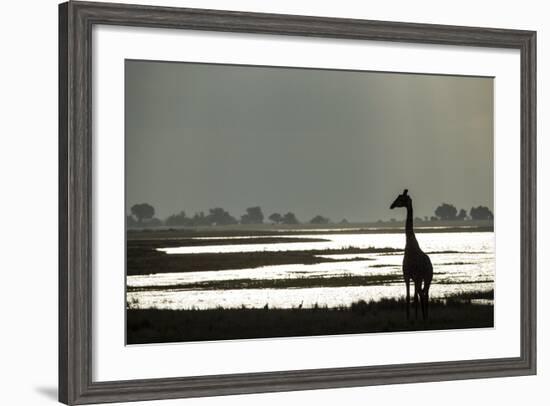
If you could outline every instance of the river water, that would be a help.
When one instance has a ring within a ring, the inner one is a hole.
[[[319,251],[319,255],[336,261],[314,264],[298,264],[265,266],[256,268],[177,273],[158,273],[127,277],[128,292],[127,297],[128,306],[132,308],[182,309],[237,308],[245,307],[250,308],[287,308],[323,306],[333,307],[346,306],[359,300],[379,300],[383,298],[398,298],[406,295],[401,268],[403,252],[392,252],[324,255],[322,250],[351,248],[392,248],[403,249],[405,244],[405,234],[343,234],[325,234],[283,235],[279,233],[273,237],[311,238],[324,239],[328,241],[261,244],[255,244],[252,235],[249,243],[240,244],[210,245],[157,248],[169,255],[212,254],[238,252],[311,250]],[[451,294],[494,289],[495,272],[494,267],[494,233],[490,232],[417,233],[417,239],[422,249],[430,256],[434,269],[434,276],[430,290],[430,297],[443,298]],[[369,275],[395,276],[394,281],[366,286],[325,286],[282,288],[198,289],[196,284],[246,279],[255,280],[271,280],[301,278],[328,278],[363,276]],[[194,287],[186,288],[185,284],[195,284]]]

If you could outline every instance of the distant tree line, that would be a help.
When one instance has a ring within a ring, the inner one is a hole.
[[[132,227],[137,227],[142,226],[153,227],[162,225],[176,227],[186,227],[228,225],[242,224],[246,225],[263,224],[265,218],[262,210],[260,206],[255,206],[247,208],[244,214],[238,219],[224,209],[220,207],[209,209],[208,213],[201,211],[189,216],[183,211],[169,216],[163,221],[154,217],[155,213],[154,207],[147,203],[140,203],[132,206],[130,210],[130,215],[127,216],[127,226]],[[278,213],[271,213],[267,218],[272,224],[295,225],[301,223],[293,212],[288,212],[284,214]],[[331,222],[329,218],[319,215],[315,215],[308,223],[313,224],[328,224]],[[343,219],[341,223],[347,223],[347,220]]]
[[[458,210],[454,205],[447,203],[443,203],[435,209],[435,217],[430,218],[433,220],[479,220],[493,220],[494,218],[493,214],[489,208],[485,206],[472,207],[469,213],[469,217],[465,209]]]
[[[249,207],[239,219],[233,216],[223,208],[218,207],[209,209],[208,213],[201,211],[188,216],[185,211],[170,215],[163,221],[155,217],[155,210],[153,206],[147,203],[140,203],[132,206],[126,221],[128,227],[156,227],[164,225],[174,227],[187,227],[229,225],[241,224],[245,225],[264,224],[265,217],[260,206]],[[440,221],[491,220],[495,217],[489,208],[485,206],[472,207],[468,213],[465,209],[458,210],[453,204],[443,203],[436,208],[433,216],[424,218],[416,217],[415,221]],[[267,219],[271,224],[282,225],[292,225],[303,224],[293,212],[281,213],[276,212],[269,215]],[[305,223],[320,225],[332,223],[330,219],[321,215],[317,215]],[[340,224],[348,223],[347,219],[341,219]],[[393,217],[390,222],[396,222]],[[377,221],[382,224],[382,219]]]
[[[415,217],[415,222],[442,221],[457,221],[480,220],[493,220],[494,218],[492,211],[487,206],[482,206],[472,207],[468,213],[465,209],[458,210],[454,205],[447,203],[443,203],[435,209],[434,216]],[[391,218],[389,222],[396,222],[396,218]],[[377,223],[385,223],[381,220],[378,220]]]

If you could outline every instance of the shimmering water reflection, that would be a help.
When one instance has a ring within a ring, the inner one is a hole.
[[[255,308],[267,306],[281,308],[325,306],[332,307],[347,306],[358,300],[379,300],[383,298],[396,298],[404,296],[405,290],[401,277],[402,253],[334,254],[318,254],[335,261],[316,264],[277,265],[243,269],[177,273],[155,273],[150,275],[128,276],[127,283],[129,290],[127,300],[131,308],[186,309],[229,308]],[[416,235],[421,247],[429,254],[434,266],[434,278],[430,291],[431,297],[445,297],[451,294],[494,289],[494,234],[483,232],[464,232],[460,233],[425,233]],[[313,250],[320,251],[329,249],[356,248],[403,248],[405,243],[403,234],[310,234],[291,237],[327,239],[322,242],[217,245],[158,248],[169,254],[223,253],[234,252]],[[208,282],[239,280],[273,280],[307,278],[317,278],[360,277],[370,275],[382,275],[395,276],[392,282],[366,286],[319,286],[307,288],[221,289],[208,288]],[[204,284],[198,289],[196,283]]]

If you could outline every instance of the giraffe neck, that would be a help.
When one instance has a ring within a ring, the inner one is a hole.
[[[407,213],[405,229],[406,237],[406,249],[414,248],[419,246],[418,245],[415,235],[413,227],[413,213],[412,200],[407,206]]]

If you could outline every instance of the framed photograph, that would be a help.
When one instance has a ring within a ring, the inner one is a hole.
[[[127,5],[70,1],[59,7],[59,221],[59,400],[67,405],[524,375],[536,374],[536,193],[536,79],[535,32],[514,30]]]

